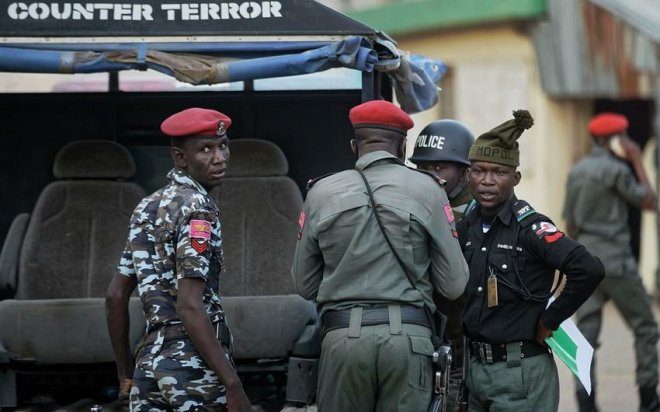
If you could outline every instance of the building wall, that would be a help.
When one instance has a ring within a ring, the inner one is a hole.
[[[527,108],[535,119],[535,125],[520,138],[522,181],[516,190],[519,197],[525,199],[537,209],[559,223],[564,195],[565,180],[575,156],[576,148],[584,137],[579,131],[590,111],[590,104],[571,101],[558,102],[548,98],[541,88],[533,46],[530,37],[512,25],[495,25],[484,27],[441,31],[397,38],[400,49],[443,60],[450,68],[450,76],[439,86],[451,95],[451,99],[442,99],[438,107],[413,116],[417,124],[409,136],[408,150],[412,151],[415,136],[427,123],[449,113],[467,125],[476,136],[511,118],[512,110]]]
[[[414,115],[415,127],[409,134],[408,153],[412,153],[416,136],[425,125],[436,119],[451,116],[467,125],[476,136],[509,119],[513,110],[523,108],[530,111],[536,124],[520,138],[522,181],[516,189],[517,196],[526,200],[537,210],[552,218],[561,228],[565,228],[565,223],[561,216],[567,176],[573,164],[590,150],[590,139],[586,131],[586,125],[592,114],[593,105],[591,100],[559,100],[550,98],[541,87],[537,60],[530,36],[513,24],[487,26],[431,32],[397,37],[399,48],[412,53],[417,53],[444,61],[450,68],[449,74],[440,84],[442,91],[439,105],[425,112]],[[655,214],[645,212],[642,224],[642,252],[640,260],[640,271],[648,290],[655,294],[655,272],[658,265],[658,246]],[[647,170],[653,180],[655,176],[652,160],[653,146],[647,145]]]

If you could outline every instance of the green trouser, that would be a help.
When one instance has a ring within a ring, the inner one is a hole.
[[[468,411],[473,412],[557,412],[559,402],[559,381],[555,362],[550,354],[542,354],[526,358],[520,358],[520,343],[507,344],[507,360],[489,364],[483,363],[471,356],[468,375],[469,401]]]
[[[432,358],[433,348],[430,338],[431,332],[427,327],[393,321],[389,324],[370,326],[359,326],[359,316],[357,325],[330,331],[324,336],[321,352],[317,404],[319,412],[361,412],[384,411],[415,412],[426,411],[430,403],[432,391]]]
[[[658,352],[656,346],[658,339],[658,327],[653,314],[650,302],[638,273],[633,273],[621,276],[606,276],[596,290],[578,310],[576,314],[578,327],[590,344],[595,348],[599,347],[598,340],[602,323],[602,310],[605,303],[611,299],[617,308],[629,328],[633,331],[636,361],[636,382],[639,387],[655,387],[658,382]],[[594,368],[592,364],[592,389],[596,387]],[[583,388],[581,384],[576,380],[578,388]]]

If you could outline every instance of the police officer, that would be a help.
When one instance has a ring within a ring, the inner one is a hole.
[[[518,137],[534,123],[531,115],[525,110],[514,111],[514,118],[481,135],[468,153],[472,164],[467,178],[476,203],[470,206],[464,218],[457,224],[459,240],[470,269],[470,277],[466,290],[466,302],[463,314],[463,329],[469,340],[470,358],[468,380],[470,411],[557,411],[559,399],[559,382],[555,363],[544,342],[590,295],[604,275],[602,264],[587,252],[583,246],[565,236],[547,217],[537,212],[526,202],[515,197],[514,187],[520,182]],[[566,275],[564,290],[551,305],[546,306],[552,294],[555,269]]]
[[[468,153],[475,140],[473,135],[465,125],[457,121],[449,119],[443,119],[432,122],[421,131],[416,141],[413,154],[409,159],[419,169],[432,173],[446,182],[444,187],[447,193],[455,218],[460,220],[472,198],[467,181],[467,171],[470,164]],[[458,399],[462,377],[463,355],[463,338],[461,330],[461,314],[464,303],[464,296],[452,302],[435,295],[435,300],[439,311],[447,316],[447,323],[445,333],[446,339],[452,342],[453,350],[453,361],[449,384],[449,390],[447,406],[447,411],[458,411],[459,406]]]
[[[223,260],[219,212],[208,191],[222,182],[229,160],[227,131],[232,120],[222,113],[208,109],[192,108],[172,115],[161,124],[161,131],[171,137],[171,152],[175,166],[168,174],[169,184],[143,199],[134,212],[130,220],[128,240],[116,274],[111,282],[106,300],[108,327],[116,357],[121,387],[120,399],[127,397],[129,389],[131,411],[174,410],[181,411],[208,410],[251,411],[251,406],[232,364],[230,356],[231,339],[217,289]],[[136,362],[131,359],[128,338],[128,300],[137,285],[147,324],[146,333],[136,353]]]
[[[637,367],[636,378],[641,402],[640,411],[660,411],[660,404],[656,390],[658,382],[658,354],[656,344],[658,340],[658,327],[653,314],[650,303],[638,272],[630,243],[631,235],[628,220],[628,205],[649,210],[656,210],[656,198],[643,168],[640,149],[627,135],[628,119],[624,116],[613,113],[601,113],[592,118],[588,127],[593,139],[592,151],[574,166],[568,178],[564,214],[568,227],[568,234],[583,244],[604,262],[606,270],[605,278],[596,291],[577,312],[577,325],[590,343],[597,349],[602,319],[602,309],[605,302],[611,299],[634,334]],[[577,386],[577,398],[581,412],[597,411],[594,391],[590,397],[578,381]],[[620,159],[613,153],[611,143],[616,137],[624,150],[625,159]],[[625,160],[631,163],[637,175],[638,182],[626,163]],[[595,390],[595,380],[592,385]]]
[[[426,312],[435,309],[432,297],[434,290],[452,300],[462,295],[467,279],[467,269],[455,237],[453,217],[445,192],[435,177],[403,166],[406,131],[413,126],[412,119],[398,107],[386,101],[372,101],[354,107],[348,115],[355,130],[355,139],[351,141],[352,150],[358,157],[354,170],[347,170],[313,182],[300,215],[300,228],[292,271],[295,289],[303,298],[316,300],[321,315],[324,334],[322,344],[317,401],[320,411],[326,412],[398,410],[403,412],[427,410],[432,391],[432,359],[431,325]]]
[[[470,165],[468,158],[469,151],[475,140],[473,135],[463,123],[449,119],[443,119],[431,123],[422,130],[417,138],[412,156],[408,159],[417,166],[417,168],[434,174],[446,182],[445,188],[457,221],[461,219],[468,204],[472,199],[466,178],[467,170]]]

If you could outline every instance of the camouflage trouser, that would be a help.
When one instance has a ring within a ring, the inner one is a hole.
[[[216,374],[208,367],[195,348],[189,338],[162,342],[162,337],[153,343],[143,347],[137,360],[130,397],[131,412],[172,410],[179,411],[226,411],[226,393],[225,388],[220,382]]]

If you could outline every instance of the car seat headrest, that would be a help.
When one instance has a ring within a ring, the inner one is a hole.
[[[285,176],[288,172],[288,162],[282,150],[275,144],[269,141],[256,139],[241,139],[229,142],[230,156],[229,166],[227,170],[227,177],[264,176]]]
[[[109,179],[130,179],[135,173],[135,163],[129,151],[123,146],[113,141],[101,140],[84,140],[69,143],[60,149],[55,158],[53,168],[53,173],[56,179],[68,179],[79,178],[88,179],[92,178]]]

